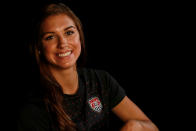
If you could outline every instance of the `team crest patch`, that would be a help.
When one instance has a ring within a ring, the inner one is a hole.
[[[91,108],[92,109],[97,112],[101,112],[102,108],[102,105],[98,97],[93,97],[89,99],[88,102]]]

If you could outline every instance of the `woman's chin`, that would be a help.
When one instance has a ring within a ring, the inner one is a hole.
[[[76,64],[74,63],[64,63],[56,65],[56,67],[63,70],[66,69],[75,68],[76,66]]]

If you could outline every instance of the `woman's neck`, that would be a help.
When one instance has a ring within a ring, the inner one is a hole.
[[[78,75],[76,67],[70,67],[72,68],[61,70],[63,69],[60,69],[50,68],[51,72],[57,81],[61,86],[63,90],[63,93],[66,94],[75,94],[77,92],[78,88]]]

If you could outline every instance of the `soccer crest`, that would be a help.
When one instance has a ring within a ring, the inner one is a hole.
[[[101,112],[102,108],[102,105],[98,97],[93,97],[89,99],[88,102],[91,108],[92,109],[97,112]]]

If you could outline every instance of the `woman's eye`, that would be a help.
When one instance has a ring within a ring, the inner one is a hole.
[[[68,31],[67,30],[66,35],[71,35],[75,32],[73,31]]]
[[[49,36],[44,39],[46,40],[50,40],[54,38],[53,36]]]

